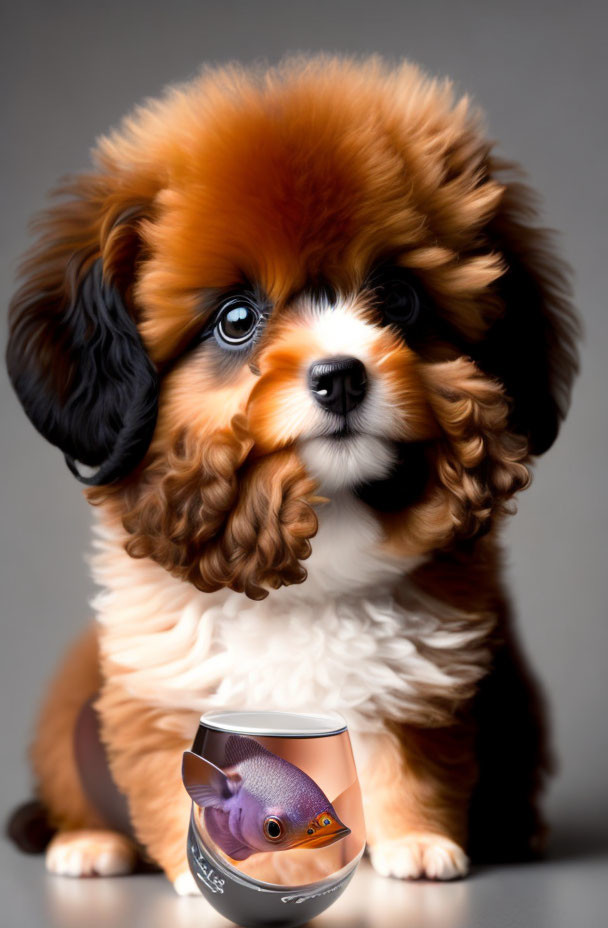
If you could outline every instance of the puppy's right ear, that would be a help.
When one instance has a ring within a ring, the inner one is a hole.
[[[39,239],[19,270],[23,282],[10,305],[7,362],[11,382],[30,420],[41,434],[64,453],[69,468],[84,484],[95,485],[108,484],[126,475],[142,460],[151,440],[157,416],[158,377],[140,339],[129,297],[140,246],[138,223],[150,213],[151,200],[111,188],[111,178],[91,174],[68,182],[57,193],[65,199],[38,219]],[[94,471],[86,476],[81,465]]]

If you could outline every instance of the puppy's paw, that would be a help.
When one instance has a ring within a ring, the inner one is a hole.
[[[370,848],[371,862],[377,872],[384,876],[391,876],[403,879],[414,879],[425,878],[435,880],[450,880],[463,877],[468,873],[469,861],[461,847],[447,837],[431,833],[411,833],[401,838],[379,842]]]
[[[102,830],[78,830],[61,832],[54,836],[47,848],[45,862],[47,871],[54,874],[78,877],[113,876],[131,873],[135,867],[137,859],[137,852],[132,842],[126,837],[115,832]]]
[[[196,882],[190,870],[184,870],[171,882],[177,894],[181,896],[200,896],[201,894]]]

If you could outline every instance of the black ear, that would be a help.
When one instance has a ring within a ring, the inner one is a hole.
[[[104,279],[102,259],[98,258],[73,272],[71,285],[49,287],[42,273],[32,276],[17,294],[11,308],[11,329],[7,352],[8,371],[15,390],[29,418],[42,435],[63,451],[70,470],[84,483],[90,485],[108,484],[128,474],[142,459],[150,443],[156,422],[158,398],[158,377],[141,341],[137,328],[116,287]],[[95,469],[88,477],[82,467]],[[68,260],[65,278],[70,280]]]
[[[550,234],[529,224],[536,216],[535,197],[528,188],[520,184],[509,184],[499,210],[487,229],[491,245],[503,254],[507,270],[498,283],[499,294],[504,305],[504,313],[493,325],[483,342],[472,349],[471,354],[483,371],[501,380],[512,403],[510,429],[527,437],[530,454],[540,455],[553,444],[568,406],[572,383],[578,368],[576,344],[579,334],[579,324],[572,306],[569,280],[563,263],[558,257]]]

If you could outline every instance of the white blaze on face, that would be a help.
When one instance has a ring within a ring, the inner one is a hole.
[[[322,491],[332,492],[382,478],[388,475],[395,461],[394,439],[400,435],[400,416],[391,399],[389,387],[378,371],[373,349],[379,334],[378,328],[364,320],[357,312],[355,301],[346,300],[334,305],[316,303],[305,312],[300,323],[313,334],[318,350],[317,355],[308,359],[302,372],[301,391],[297,401],[300,421],[304,424],[298,446],[304,463],[312,476],[319,480]],[[308,382],[308,370],[316,362],[337,357],[352,357],[364,363],[367,377],[367,391],[362,403],[349,413],[348,422],[352,435],[339,438],[336,433],[345,425],[342,417],[323,409],[316,403]],[[290,402],[292,414],[296,411]]]
[[[395,460],[395,453],[388,442],[373,436],[360,435],[341,439],[319,438],[306,440],[300,444],[300,454],[305,465],[310,474],[319,481],[321,492],[333,493],[338,490],[381,479],[389,475]]]

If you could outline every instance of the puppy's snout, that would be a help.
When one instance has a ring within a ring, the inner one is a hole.
[[[366,394],[368,381],[365,366],[359,359],[352,357],[335,357],[321,360],[314,363],[309,370],[309,388],[316,402],[323,408],[331,412],[345,416],[349,412],[361,403]]]

